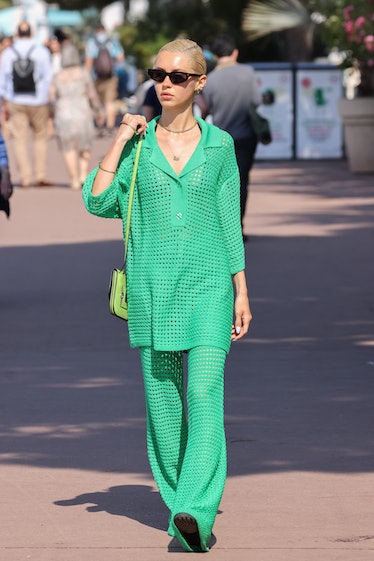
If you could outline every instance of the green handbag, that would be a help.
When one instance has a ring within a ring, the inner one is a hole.
[[[257,112],[256,106],[252,103],[250,103],[248,111],[250,116],[251,124],[259,142],[265,145],[270,144],[272,140],[272,136],[271,131],[270,124],[268,120]]]
[[[109,295],[109,303],[110,313],[124,320],[128,320],[128,311],[126,275],[125,268],[129,234],[131,217],[131,213],[138,166],[142,141],[142,137],[138,142],[129,193],[129,199],[127,216],[125,238],[124,257],[124,261],[123,265],[120,269],[116,268],[111,271],[108,295]]]

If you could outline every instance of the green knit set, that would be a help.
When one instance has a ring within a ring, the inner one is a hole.
[[[171,513],[169,534],[177,537],[188,552],[192,550],[173,523],[173,516],[182,511],[195,517],[198,523],[202,551],[206,551],[226,478],[226,453],[223,420],[223,378],[225,358],[230,347],[233,312],[233,296],[232,275],[244,269],[244,251],[240,218],[239,177],[232,138],[227,133],[200,119],[201,139],[194,153],[180,174],[174,172],[158,145],[155,133],[158,117],[150,122],[142,145],[131,217],[131,226],[127,257],[128,305],[129,314],[128,325],[131,347],[140,347],[145,388],[148,453],[153,474],[161,495]],[[125,229],[129,189],[137,142],[135,137],[124,148],[113,182],[99,196],[93,196],[91,191],[97,168],[90,173],[83,188],[83,198],[88,211],[101,217],[122,219]],[[186,400],[184,396],[183,351],[187,351],[188,378]]]

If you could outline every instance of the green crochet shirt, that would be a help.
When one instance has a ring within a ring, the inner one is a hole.
[[[232,275],[244,269],[244,251],[240,215],[239,190],[239,177],[233,141],[229,134],[201,119],[197,119],[202,133],[198,146],[185,167],[179,175],[174,172],[158,145],[155,133],[158,117],[150,123],[142,146],[133,203],[127,261],[128,304],[130,345],[134,347],[149,346],[162,351],[186,350],[201,345],[223,348],[227,353],[230,347],[233,312],[233,292]],[[98,167],[89,174],[83,188],[84,203],[90,213],[107,218],[122,218],[125,231],[129,188],[137,141],[136,136],[124,148],[114,180],[103,193],[97,196],[91,195],[92,186]]]

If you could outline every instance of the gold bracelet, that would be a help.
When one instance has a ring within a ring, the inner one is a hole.
[[[113,171],[109,170],[106,169],[101,166],[101,161],[98,166],[100,170],[114,175],[115,174],[117,170]]]
[[[121,120],[120,125],[126,125],[130,127],[135,133],[137,132],[136,129],[129,124],[123,121],[122,122]]]

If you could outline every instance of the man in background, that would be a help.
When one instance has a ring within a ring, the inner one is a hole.
[[[29,152],[29,130],[31,129],[33,137],[33,144],[35,172],[35,187],[48,187],[52,185],[47,179],[48,118],[49,114],[49,90],[52,77],[52,70],[49,49],[33,41],[29,22],[23,21],[18,26],[16,38],[12,45],[6,48],[2,53],[0,69],[0,96],[2,100],[5,119],[9,119],[9,126],[13,139],[14,153],[19,172],[21,185],[24,189],[32,184],[32,167]],[[21,75],[16,78],[14,72],[14,62],[20,59],[28,60],[26,67],[32,68],[27,85],[23,88]]]
[[[99,98],[104,107],[105,113],[105,128],[99,132],[102,134],[106,133],[109,135],[113,135],[116,119],[116,102],[118,98],[119,82],[116,72],[116,66],[121,65],[125,59],[124,51],[118,40],[109,37],[102,23],[98,23],[95,31],[95,35],[88,40],[86,45],[85,60],[85,67],[92,75]]]
[[[237,61],[239,53],[234,40],[226,35],[218,35],[209,48],[217,60],[217,65],[209,74],[203,93],[206,104],[205,115],[210,114],[214,124],[231,134],[234,140],[237,160],[240,174],[241,191],[241,212],[242,224],[246,208],[249,182],[249,174],[252,167],[257,144],[257,138],[252,128],[249,113],[249,105],[252,101],[257,107],[261,102],[261,95],[253,68],[246,64],[239,64]]]

